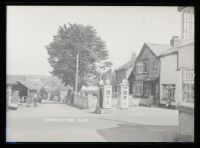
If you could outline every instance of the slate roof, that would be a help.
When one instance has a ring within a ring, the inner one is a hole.
[[[10,85],[14,85],[20,83],[26,87],[30,89],[33,89],[38,90],[42,88],[42,84],[41,81],[37,80],[39,81],[35,81],[31,80],[32,79],[26,76],[11,75],[7,75],[6,78],[6,84]]]
[[[27,82],[29,81],[19,80],[17,82],[23,85],[29,89],[34,90],[38,90],[38,87],[30,82],[31,81]]]
[[[130,76],[134,68],[133,66],[132,68],[131,68],[127,70],[126,79],[127,79],[127,81]]]
[[[129,60],[127,63],[126,63],[118,68],[116,71],[124,69],[128,70],[129,69],[133,67],[134,67],[135,62],[136,58],[134,59]]]
[[[178,52],[178,50],[176,46],[173,47],[161,53],[159,56],[164,56],[169,54]]]
[[[171,46],[167,44],[161,44],[149,43],[145,43],[154,53],[157,57],[158,56],[165,51],[171,48],[173,46]]]

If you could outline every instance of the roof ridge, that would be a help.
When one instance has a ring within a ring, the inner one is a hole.
[[[144,42],[145,44],[149,44],[160,45],[165,45],[172,46],[169,44],[157,43],[148,42]]]
[[[129,60],[125,63],[117,68],[116,70],[118,70],[129,64],[133,62],[133,66],[136,60],[136,57],[135,59],[131,59]]]

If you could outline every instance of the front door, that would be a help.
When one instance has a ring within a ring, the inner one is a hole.
[[[151,83],[151,87],[152,93],[151,91],[152,101],[152,105],[156,104],[155,103],[155,82],[153,80]]]
[[[159,104],[158,91],[158,81],[152,81],[151,84],[151,94],[153,98],[152,101],[152,105],[158,105]]]
[[[153,94],[154,98],[154,105],[157,106],[159,105],[159,85],[158,81],[154,81],[154,96]]]

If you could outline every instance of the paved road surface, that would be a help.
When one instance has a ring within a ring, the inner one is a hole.
[[[13,110],[9,110],[7,113],[7,141],[10,142],[79,142],[150,142],[167,142],[174,141],[176,136],[178,121],[178,111],[174,110],[163,109],[157,108],[137,107],[133,107],[127,110],[118,110],[111,112],[107,114],[95,114],[90,110],[80,110],[76,108],[63,104],[40,104],[36,107],[24,107],[23,109]]]

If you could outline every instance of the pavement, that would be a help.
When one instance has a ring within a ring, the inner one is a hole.
[[[176,139],[177,135],[178,125],[178,110],[173,110],[157,108],[153,108],[134,106],[128,109],[118,110],[113,110],[109,113],[105,114],[95,114],[93,110],[80,110],[77,108],[69,106],[65,104],[53,104],[43,103],[45,104],[40,104],[36,107],[24,107],[17,110],[11,110],[7,111],[7,121],[6,136],[7,142],[172,142]]]

